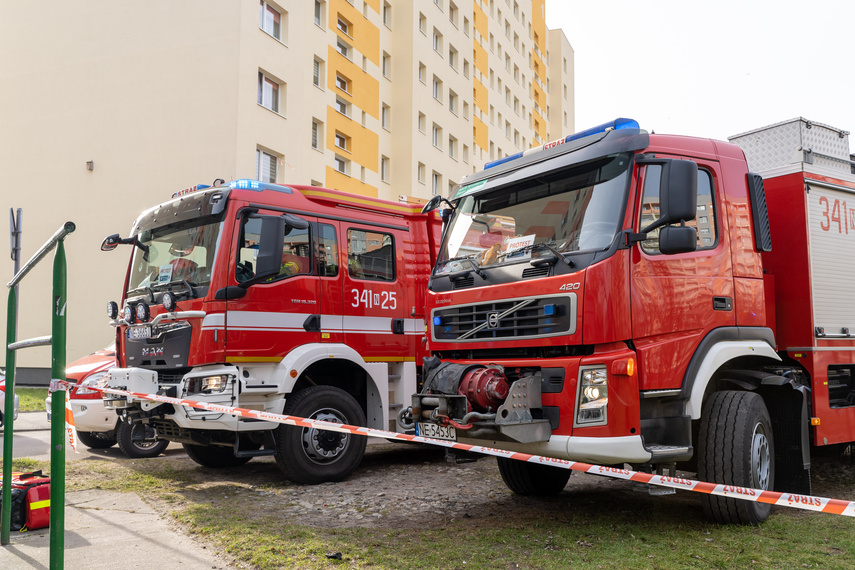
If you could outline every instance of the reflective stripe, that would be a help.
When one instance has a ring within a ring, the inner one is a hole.
[[[38,501],[29,503],[30,510],[34,510],[44,508],[50,508],[50,499],[46,500]]]
[[[234,331],[275,332],[305,332],[303,326],[305,321],[315,313],[284,313],[253,311],[228,311],[228,329]],[[321,314],[321,332],[332,333],[365,334],[391,334],[391,323],[396,317],[378,317],[335,315],[327,315]],[[226,329],[224,313],[207,315],[202,324],[202,330],[222,330]],[[424,320],[408,318],[404,320],[404,335],[423,335],[425,328]]]

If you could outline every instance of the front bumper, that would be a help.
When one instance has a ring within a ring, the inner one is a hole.
[[[76,429],[80,431],[91,432],[105,432],[114,430],[118,421],[118,417],[115,411],[105,407],[102,399],[70,399]],[[51,422],[51,397],[47,397],[45,401],[48,422]]]

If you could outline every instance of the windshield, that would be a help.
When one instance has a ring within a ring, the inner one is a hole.
[[[613,241],[623,215],[622,207],[626,189],[630,154],[616,154],[554,173],[500,188],[495,191],[469,195],[461,199],[449,224],[437,269],[439,275],[483,266],[507,264],[542,256],[608,248]]]
[[[161,227],[141,231],[137,237],[141,247],[134,247],[134,252],[127,294],[150,287],[154,291],[168,289],[185,281],[194,286],[207,286],[210,282],[211,275],[222,226],[222,214],[214,216],[192,219]]]

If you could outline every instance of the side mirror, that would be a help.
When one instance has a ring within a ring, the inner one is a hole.
[[[283,239],[285,234],[286,224],[285,218],[281,216],[252,216],[261,218],[262,223],[259,238],[259,251],[256,263],[256,273],[254,278],[241,285],[247,286],[279,274],[283,250]]]
[[[443,199],[440,195],[434,195],[423,207],[420,213],[424,214],[434,210],[439,206]]]
[[[113,234],[107,237],[102,241],[101,248],[100,246],[101,251],[112,251],[121,243],[121,239],[119,234]]]
[[[306,230],[309,226],[309,221],[292,214],[286,213],[280,216],[284,221],[286,225],[292,228],[300,230]]]
[[[697,212],[697,184],[698,168],[696,162],[688,160],[672,160],[667,161],[663,166],[663,172],[660,189],[660,205],[661,217],[666,225],[683,221],[690,221],[695,219]]]
[[[666,226],[660,229],[659,234],[659,251],[664,254],[672,254],[692,252],[696,250],[697,242],[697,230],[693,227],[683,225],[679,226]]]

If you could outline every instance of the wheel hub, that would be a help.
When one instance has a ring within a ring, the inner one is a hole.
[[[309,457],[314,461],[320,463],[326,463],[336,460],[341,454],[347,445],[349,440],[348,434],[332,431],[312,428],[303,429],[302,440],[304,449]],[[309,417],[313,419],[333,423],[341,424],[345,423],[344,419],[336,410],[320,410]]]
[[[761,423],[757,423],[753,431],[751,453],[751,467],[754,482],[758,489],[768,490],[771,465],[771,459],[769,447],[769,442],[766,433],[765,428]]]

